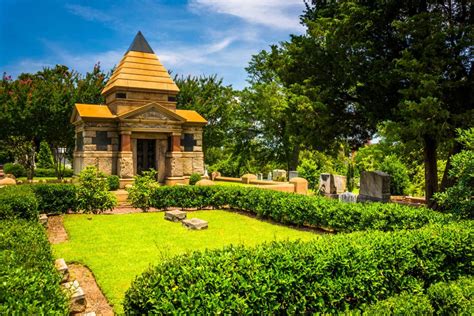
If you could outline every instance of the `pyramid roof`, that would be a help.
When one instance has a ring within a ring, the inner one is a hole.
[[[179,89],[169,74],[167,70],[160,61],[157,56],[153,51],[141,32],[138,32],[130,47],[120,62],[117,66],[102,92],[104,94],[114,89],[127,89],[156,90],[175,94],[179,92]]]

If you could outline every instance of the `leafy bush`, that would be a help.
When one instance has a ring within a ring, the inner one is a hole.
[[[319,183],[320,173],[331,173],[335,172],[331,158],[318,151],[303,151],[300,156],[300,163],[297,168],[298,175],[308,181],[309,188],[314,190],[318,189]]]
[[[404,195],[410,183],[407,167],[394,155],[386,156],[380,165],[380,170],[389,174],[391,179],[390,184],[390,191],[392,195]]]
[[[54,167],[54,163],[52,153],[50,148],[48,144],[44,141],[43,140],[40,144],[40,149],[37,157],[38,159],[36,166],[39,168],[44,169],[53,169]]]
[[[459,215],[460,217],[474,219],[474,150],[465,150],[453,156],[451,163],[452,167],[449,171],[449,176],[456,179],[456,184],[450,187],[443,192],[435,194],[435,198],[440,206],[446,211]]]
[[[442,315],[472,315],[474,311],[474,280],[472,276],[468,277],[462,276],[457,280],[449,282],[439,282],[432,285],[423,293],[415,293],[403,292],[403,293],[378,302],[364,309],[364,314],[373,315],[429,315],[433,314]]]
[[[189,179],[189,183],[190,185],[194,185],[196,183],[201,180],[201,175],[197,173],[193,173],[190,177]]]
[[[134,183],[132,187],[127,189],[128,193],[128,200],[133,207],[142,209],[145,213],[152,205],[151,200],[151,196],[154,189],[160,185],[156,182],[156,178],[157,172],[151,168],[149,171],[143,171],[142,175],[138,175],[134,177]]]
[[[31,186],[32,189],[38,201],[38,209],[42,212],[59,214],[63,214],[69,211],[77,211],[77,193],[76,186],[72,184],[36,184]]]
[[[55,169],[50,169],[36,168],[35,171],[35,177],[57,177]],[[63,174],[64,177],[72,177],[73,175],[73,170],[69,168],[65,168]]]
[[[127,314],[251,314],[315,314],[322,313],[335,314],[377,302],[402,292],[418,292],[441,280],[452,280],[472,273],[473,247],[473,225],[471,221],[463,224],[433,225],[411,231],[404,230],[385,233],[376,231],[336,235],[309,242],[275,242],[248,249],[243,246],[232,246],[222,249],[191,253],[172,258],[147,271],[135,279],[125,296],[124,309]]]
[[[53,259],[49,243],[44,230],[38,222],[34,222],[22,220],[2,220],[0,226],[0,315],[36,315],[57,314],[68,315],[67,299],[60,288],[60,278],[53,264]]]
[[[112,191],[118,190],[120,185],[120,180],[118,176],[116,175],[111,175],[107,177],[108,182],[109,190]]]
[[[11,186],[0,189],[0,220],[6,219],[19,218],[31,220],[38,220],[38,203],[36,198],[29,186]]]
[[[364,315],[431,315],[435,312],[431,304],[429,298],[425,295],[421,293],[415,293],[403,292],[402,294],[391,297],[385,300],[380,301],[375,304],[364,310]]]
[[[86,213],[92,213],[96,214],[104,211],[113,209],[117,204],[117,199],[113,193],[109,192],[109,188],[107,178],[104,174],[92,166],[89,166],[83,169],[79,175],[79,184],[77,188],[78,208]]]
[[[259,217],[270,218],[278,222],[302,226],[306,225],[333,229],[339,231],[353,231],[371,229],[385,230],[410,229],[418,228],[429,223],[450,221],[451,216],[433,211],[426,208],[416,208],[393,203],[345,203],[316,196],[309,196],[280,192],[264,189],[240,186],[222,186],[216,185],[203,187],[197,186],[167,186],[155,188],[151,194],[150,205],[161,209],[169,207],[196,208],[212,207],[217,208],[229,207],[236,210],[247,211],[255,214]]]
[[[7,174],[11,174],[15,176],[17,178],[26,176],[26,170],[22,165],[15,163],[6,163],[3,167],[4,173]]]

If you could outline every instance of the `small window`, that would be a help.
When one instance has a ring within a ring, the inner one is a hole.
[[[176,96],[168,96],[168,102],[176,102]]]
[[[116,92],[116,98],[119,99],[126,99],[126,93],[122,92],[118,92],[117,94]]]

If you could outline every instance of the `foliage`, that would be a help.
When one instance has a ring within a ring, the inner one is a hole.
[[[276,242],[259,246],[253,249],[231,246],[224,249],[190,253],[167,260],[136,278],[125,295],[124,306],[125,314],[191,314],[195,313],[212,314],[226,313],[233,314],[245,314],[257,311],[263,314],[292,313],[335,314],[355,309],[365,304],[369,304],[404,291],[419,291],[441,280],[452,280],[472,272],[472,223],[434,225],[411,231],[404,230],[388,233],[374,231],[370,232],[337,235],[305,243],[299,242]]]
[[[407,168],[395,155],[390,155],[385,157],[380,165],[380,170],[390,175],[390,191],[392,195],[404,195],[408,186],[410,181]]]
[[[34,194],[31,189],[27,186],[8,186],[0,189],[0,220],[12,218],[18,218],[30,220],[38,220],[38,203]]]
[[[53,258],[48,240],[44,230],[37,222],[21,220],[0,220],[0,227],[0,275],[0,314],[13,315],[21,315],[68,314],[68,302],[59,284],[60,278],[53,264]]]
[[[150,207],[153,206],[151,200],[151,195],[154,189],[159,186],[158,182],[156,180],[157,171],[151,169],[148,171],[143,171],[141,175],[134,176],[134,182],[132,187],[127,189],[128,193],[128,200],[133,207],[142,209],[146,213]]]
[[[89,166],[83,169],[79,175],[79,184],[77,188],[78,210],[82,210],[86,213],[100,213],[114,208],[117,204],[117,200],[115,196],[112,192],[109,192],[109,188],[107,178],[104,174],[92,166]]]
[[[439,282],[432,285],[423,293],[414,293],[404,292],[400,294],[378,302],[364,310],[364,314],[371,315],[430,315],[434,314],[441,315],[471,315],[474,310],[474,278],[463,276],[456,280],[448,282]]]
[[[118,176],[116,175],[111,175],[107,177],[109,189],[110,191],[114,191],[119,189],[120,184],[120,180]]]
[[[193,173],[190,177],[189,180],[189,184],[192,185],[196,184],[197,182],[201,180],[201,175],[197,173]]]
[[[64,216],[64,225],[69,237],[68,242],[53,245],[54,253],[68,262],[81,262],[92,270],[95,278],[104,294],[113,307],[116,315],[123,315],[122,302],[126,291],[135,277],[143,272],[151,264],[155,264],[173,256],[197,250],[216,249],[233,244],[249,246],[254,246],[266,241],[302,240],[307,241],[317,238],[321,238],[319,234],[307,231],[294,229],[281,225],[277,225],[233,212],[217,210],[213,211],[193,211],[192,216],[208,221],[210,226],[208,230],[195,231],[184,229],[181,224],[164,220],[162,212],[137,213],[115,216],[87,215],[77,214]],[[93,216],[93,220],[88,220],[89,216]]]
[[[425,208],[415,208],[394,203],[359,203],[355,204],[345,203],[316,196],[309,196],[279,192],[271,190],[240,186],[216,186],[168,186],[155,188],[147,201],[151,206],[162,209],[169,207],[196,208],[213,207],[219,209],[224,207],[253,213],[259,217],[268,218],[281,223],[301,226],[305,225],[333,229],[337,231],[354,231],[372,229],[382,230],[386,231],[404,229],[413,229],[421,227],[429,223],[444,223],[450,220],[450,216],[429,210]]]
[[[34,172],[35,177],[56,177],[56,170],[51,168],[50,169],[36,168]],[[64,168],[63,171],[63,177],[72,177],[73,175],[73,170],[69,168]]]
[[[7,163],[3,166],[3,170],[5,174],[11,174],[17,178],[20,177],[26,176],[26,171],[24,167],[20,164],[14,163]]]
[[[472,140],[474,137],[474,128],[472,128],[462,133],[461,132],[460,141],[464,143],[466,149],[453,156],[451,162],[451,169],[448,175],[456,180],[455,184],[444,191],[435,195],[435,198],[440,206],[446,211],[455,213],[464,218],[474,219],[474,202],[473,198],[474,194],[474,145]]]
[[[36,184],[30,186],[35,195],[38,202],[38,210],[43,213],[64,214],[70,211],[76,211],[78,206],[77,194],[77,190],[75,185],[71,184]]]
[[[50,148],[48,144],[44,141],[43,140],[40,144],[40,148],[39,152],[37,156],[37,162],[36,166],[37,168],[48,169],[53,169],[54,167],[54,163],[52,153]]]
[[[335,173],[333,159],[327,155],[321,152],[315,151],[304,151],[300,153],[300,163],[297,168],[298,173],[299,177],[301,177],[307,180],[309,185],[309,189],[317,190],[319,185],[319,179],[321,173]]]

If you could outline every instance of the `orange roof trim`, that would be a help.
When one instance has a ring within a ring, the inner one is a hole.
[[[88,104],[75,104],[75,108],[77,111],[80,117],[97,118],[112,119],[116,118],[116,115],[112,114],[108,106],[104,105]]]
[[[203,117],[197,112],[192,110],[176,110],[176,114],[177,114],[187,120],[186,121],[186,122],[195,123],[207,123],[207,120]]]

